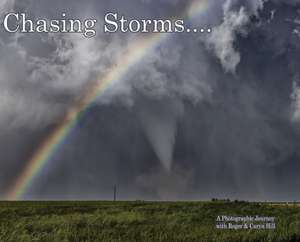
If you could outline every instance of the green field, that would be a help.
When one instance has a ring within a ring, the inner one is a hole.
[[[70,241],[141,241],[222,241],[226,242],[235,241],[300,241],[300,206],[296,204],[265,204],[239,202],[147,202],[138,202],[0,202],[0,242],[55,241],[59,242]],[[276,217],[276,230],[220,230],[215,228],[217,215],[239,216],[271,216]]]

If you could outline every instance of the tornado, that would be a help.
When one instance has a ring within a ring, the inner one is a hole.
[[[180,102],[172,100],[162,100],[158,101],[148,101],[142,105],[142,108],[140,108],[138,114],[145,134],[156,155],[160,161],[162,165],[167,172],[170,172],[172,167],[173,153],[175,143],[176,139],[177,129],[179,119],[183,112],[183,106]]]

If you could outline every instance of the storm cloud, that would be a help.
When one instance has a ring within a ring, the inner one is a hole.
[[[221,1],[209,1],[205,12],[191,20],[191,26],[209,26],[213,29],[211,34],[175,34],[146,53],[143,59],[129,69],[128,73],[108,88],[86,111],[76,124],[75,128],[39,175],[25,195],[26,199],[111,199],[114,184],[118,189],[118,198],[123,199],[208,199],[213,197],[264,200],[300,200],[299,188],[300,94],[299,72],[300,58],[300,1],[252,1],[226,0]],[[85,91],[94,80],[104,75],[128,49],[131,42],[141,37],[137,34],[105,34],[98,30],[95,38],[87,39],[77,34],[9,34],[0,29],[0,36],[0,194],[3,198],[37,148],[61,121],[68,109],[83,96]],[[63,1],[26,1],[17,0],[0,2],[0,16],[10,11],[24,11],[34,18],[42,17],[52,19],[65,11],[72,16],[83,18],[97,17],[100,26],[105,12],[116,11],[130,17],[145,18],[164,18],[182,14],[192,1],[143,0],[125,1],[115,0]]]

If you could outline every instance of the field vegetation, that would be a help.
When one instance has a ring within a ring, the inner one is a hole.
[[[168,242],[175,241],[213,241],[217,242],[266,241],[282,242],[295,241],[300,241],[300,206],[295,203],[288,204],[282,203],[251,203],[235,201],[233,202],[215,200],[211,202],[145,202],[141,201],[129,202],[83,202],[68,202],[0,202],[0,242],[30,242],[34,241],[65,242],[71,241],[78,242],[110,241],[131,242],[164,241]],[[224,230],[216,229],[216,219],[218,215],[239,216],[271,216],[276,217],[276,230]]]

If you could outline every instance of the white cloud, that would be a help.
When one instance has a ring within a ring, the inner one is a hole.
[[[291,95],[292,103],[292,121],[296,122],[300,122],[300,88],[297,82],[295,81],[293,84],[293,91]]]
[[[224,20],[222,24],[214,28],[213,31],[207,40],[208,47],[212,49],[221,62],[223,67],[226,72],[234,72],[236,67],[239,63],[241,58],[239,52],[235,50],[234,45],[235,38],[237,33],[243,33],[245,25],[249,22],[249,17],[246,12],[244,7],[241,7],[238,12],[232,11],[227,9],[225,4],[224,13]]]

